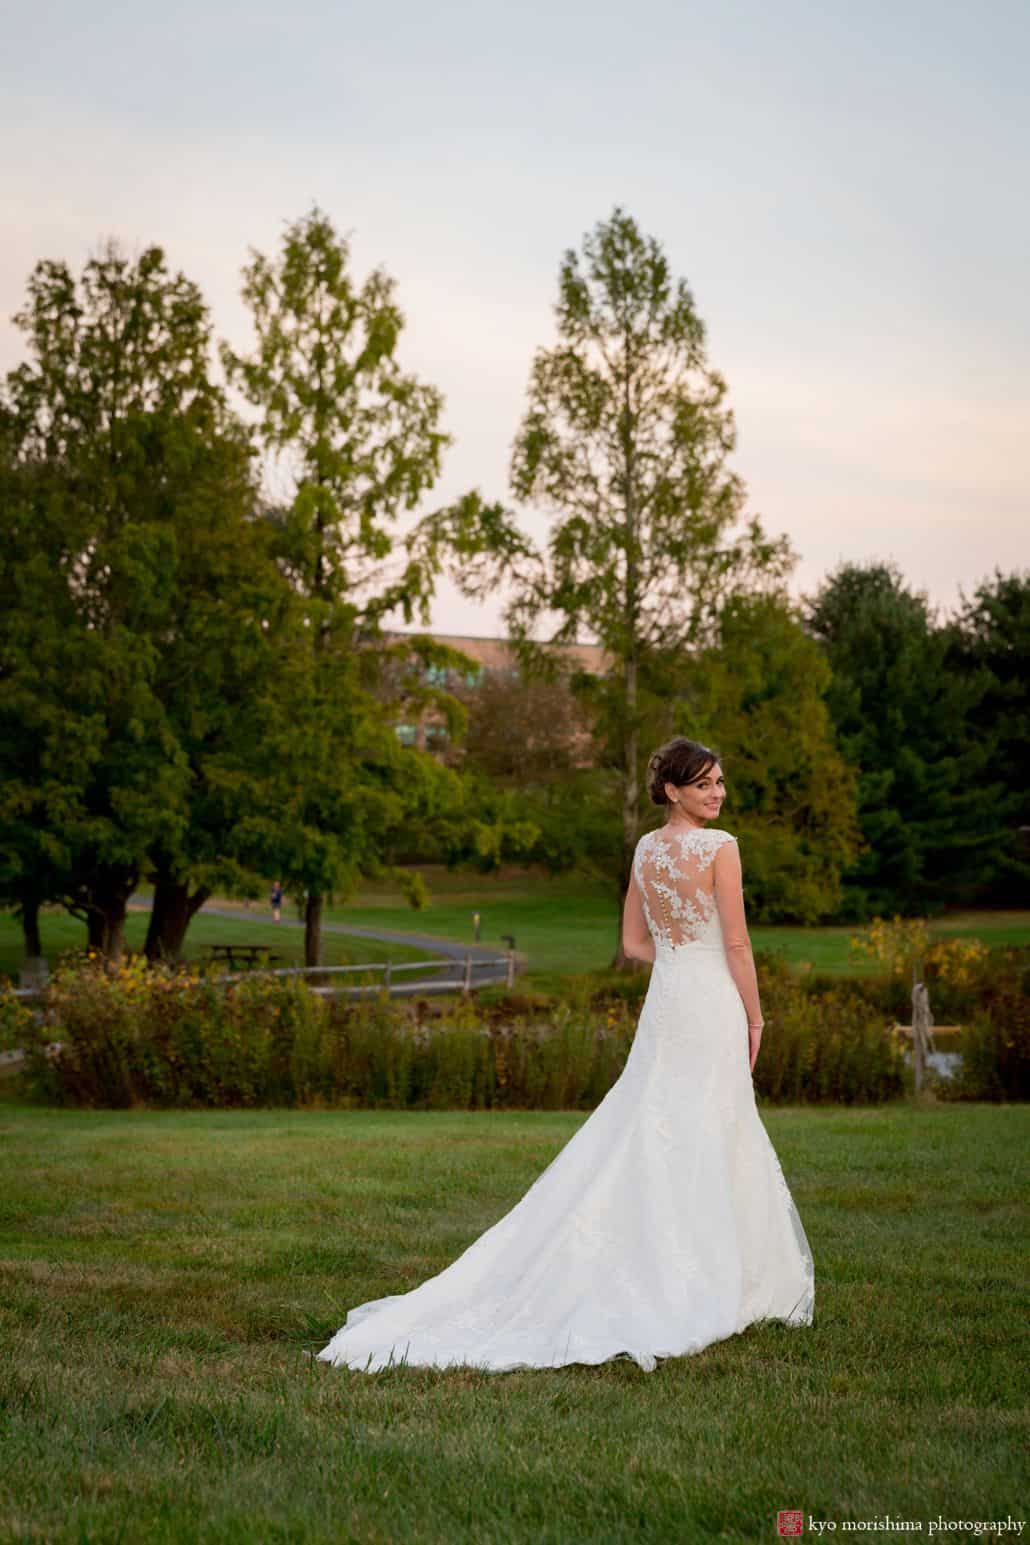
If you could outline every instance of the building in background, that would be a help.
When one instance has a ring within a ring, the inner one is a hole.
[[[426,749],[450,764],[460,763],[468,752],[490,765],[499,776],[525,770],[527,763],[536,763],[538,771],[572,765],[589,765],[593,755],[588,719],[568,686],[568,675],[578,671],[602,676],[610,666],[603,646],[579,643],[549,646],[563,661],[562,679],[556,683],[522,682],[514,649],[507,639],[433,633],[427,636],[456,649],[477,663],[474,669],[461,671],[441,666],[428,666],[424,679],[458,696],[469,712],[468,744],[452,746],[442,714],[432,706],[395,726],[401,743]],[[390,640],[403,639],[403,633],[387,633]]]

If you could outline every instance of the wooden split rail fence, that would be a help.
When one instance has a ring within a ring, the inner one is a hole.
[[[494,956],[476,956],[466,953],[464,957],[407,962],[387,962],[333,967],[279,968],[228,973],[218,981],[233,981],[252,976],[317,978],[333,976],[382,974],[381,981],[351,986],[311,985],[311,990],[322,995],[349,996],[373,996],[385,989],[392,997],[459,991],[465,996],[475,987],[502,983],[511,988],[514,984],[517,967],[515,951],[510,951]],[[435,974],[411,981],[396,980],[411,972],[431,972]]]
[[[419,993],[461,992],[466,995],[475,987],[498,984],[513,987],[518,968],[516,951],[510,949],[494,955],[471,955],[406,962],[387,961],[343,966],[268,968],[254,967],[244,971],[229,971],[208,980],[224,984],[256,976],[282,978],[287,977],[312,978],[381,975],[381,981],[362,983],[353,987],[312,984],[311,990],[322,995],[370,996],[385,989],[391,996],[407,996]],[[12,988],[13,996],[28,1000],[44,996],[45,986]],[[413,972],[431,973],[414,980],[397,980]]]

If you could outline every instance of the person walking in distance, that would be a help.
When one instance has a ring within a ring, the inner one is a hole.
[[[281,909],[283,898],[283,889],[280,881],[277,879],[273,884],[270,897],[270,900],[273,912],[273,919],[275,923],[281,923]]]

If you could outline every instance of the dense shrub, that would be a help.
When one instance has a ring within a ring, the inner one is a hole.
[[[473,1000],[445,1007],[377,999],[349,1003],[323,998],[295,978],[251,977],[226,985],[202,976],[171,972],[132,961],[113,973],[97,964],[58,972],[47,995],[45,1022],[34,1030],[23,1022],[21,1037],[29,1052],[26,1084],[35,1097],[60,1103],[113,1107],[136,1105],[207,1106],[329,1104],[395,1108],[591,1108],[622,1070],[636,1017],[611,1011],[597,1020],[553,1004],[548,1019],[485,1017]]]
[[[892,1022],[862,988],[847,980],[813,992],[806,981],[783,970],[763,973],[762,993],[765,1027],[760,1053],[754,1069],[755,1092],[773,1103],[796,1102],[874,1103],[901,1096],[907,1087],[908,1078],[901,1040],[892,1031]]]
[[[223,987],[210,978],[151,967],[138,958],[111,972],[99,964],[64,968],[56,974],[47,993],[45,1019],[29,1041],[29,1086],[44,1097],[77,1104],[123,1107],[138,1104],[222,1106],[295,1102],[304,1097],[321,1053],[322,1001],[295,979],[246,979]]]
[[[295,978],[251,977],[224,985],[201,975],[171,972],[134,960],[113,973],[97,963],[58,971],[47,994],[44,1024],[22,1027],[29,1054],[26,1083],[37,1098],[81,1105],[231,1106],[321,1104],[398,1108],[496,1108],[593,1109],[622,1070],[640,1011],[636,995],[598,1002],[524,1002],[513,1015],[511,1005],[388,1001],[339,1002],[321,997]],[[878,1100],[901,1091],[895,1048],[847,994],[816,1001],[786,978],[777,986],[781,1032],[770,1036],[758,1065],[758,1092],[771,1099]]]
[[[980,1001],[964,1029],[961,1046],[962,1062],[958,1075],[939,1091],[947,1098],[998,1101],[1030,1099],[1030,951],[1014,947],[994,953],[991,972],[985,974]]]
[[[1030,1099],[1030,949],[1022,945],[972,949],[969,941],[958,939],[939,942],[927,960],[925,976],[935,1024],[961,1024],[962,1032],[957,1041],[940,1039],[938,1050],[959,1052],[963,1062],[951,1078],[929,1072],[928,1083],[941,1098],[1000,1101]],[[911,1021],[911,982],[898,972],[872,977],[791,976],[782,963],[762,958],[759,966],[768,1028],[755,1074],[756,1087],[774,1099],[785,1099],[790,1080],[778,1085],[773,1079],[777,1065],[805,1051],[791,1050],[807,1012],[797,993],[819,1001],[831,1039],[852,1021],[845,1058],[862,1043],[863,1004],[867,1026],[865,1034],[880,1061],[881,1042],[875,1027]],[[811,1068],[805,1080],[814,1097],[827,1088],[828,1073]],[[896,1062],[910,1043],[902,1036],[895,1046]],[[905,1087],[911,1084],[911,1072],[905,1068]],[[868,1067],[874,1084],[872,1059]],[[820,1040],[820,1055],[827,1049]]]
[[[23,1045],[27,1035],[31,1034],[31,1028],[34,1017],[23,1001],[16,997],[12,989],[5,985],[0,985],[0,1051],[12,1050]]]
[[[40,1100],[97,1106],[192,1106],[323,1105],[389,1108],[593,1108],[618,1076],[630,1049],[647,980],[646,972],[572,981],[563,996],[495,991],[481,1001],[332,1000],[314,993],[299,979],[256,975],[225,984],[202,974],[170,971],[134,958],[114,972],[97,962],[67,966],[54,975],[39,1024],[10,995],[0,1000],[0,1036],[29,1050],[24,1086]],[[755,1071],[756,1093],[767,1102],[869,1103],[896,1098],[912,1085],[902,1038],[894,1034],[896,981],[870,978],[844,979],[793,972],[777,956],[759,958],[766,1029]],[[1026,1099],[1030,1085],[1030,967],[1026,950],[997,951],[961,985],[966,1010],[962,1075],[937,1085],[947,1098]]]

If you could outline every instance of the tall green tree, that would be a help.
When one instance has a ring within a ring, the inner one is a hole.
[[[572,642],[586,628],[612,658],[608,719],[620,784],[622,837],[619,889],[624,894],[641,820],[642,725],[641,670],[645,658],[698,648],[714,639],[721,610],[731,596],[779,583],[794,562],[786,539],[769,539],[755,516],[743,521],[746,490],[728,464],[736,440],[725,380],[708,360],[705,328],[686,280],[675,278],[660,243],[619,208],[584,238],[582,252],[568,251],[561,265],[556,312],[558,343],[537,353],[531,370],[528,408],[515,441],[511,475],[515,497],[547,509],[553,518],[545,557],[519,574],[509,613],[509,628],[530,669],[545,666],[534,637],[540,621],[558,618],[551,642]],[[623,963],[620,936],[615,963]]]
[[[649,659],[646,673],[652,737],[659,741],[678,733],[693,733],[719,751],[727,785],[726,820],[747,848],[748,913],[757,921],[813,924],[837,913],[842,903],[842,876],[856,860],[863,844],[857,817],[857,772],[841,756],[827,700],[833,678],[819,646],[805,633],[799,611],[783,594],[739,595],[727,603],[719,619],[718,636],[708,647],[690,654]]]
[[[81,743],[75,800],[55,801],[28,789],[21,809],[60,853],[64,884],[57,899],[86,921],[92,945],[115,956],[121,949],[127,901],[155,845],[175,848],[185,827],[189,767],[156,684],[160,657],[169,640],[175,580],[174,512],[189,490],[184,448],[208,443],[222,431],[226,405],[210,377],[210,324],[201,294],[184,275],[171,273],[160,248],[149,248],[132,260],[110,243],[75,276],[63,262],[41,262],[30,277],[27,303],[15,319],[26,338],[28,359],[8,374],[4,394],[10,456],[15,483],[31,496],[14,500],[18,530],[16,588],[53,608],[58,627],[21,604],[14,643],[8,630],[3,689],[21,731],[20,777],[33,763],[51,768],[70,737]],[[27,678],[36,663],[34,690]]]
[[[368,844],[356,809],[392,775],[425,786],[439,777],[432,767],[397,761],[384,736],[393,732],[369,707],[377,670],[389,650],[379,634],[382,617],[400,606],[407,620],[425,608],[432,590],[433,564],[413,558],[396,574],[394,524],[403,512],[413,510],[437,478],[447,437],[440,427],[441,393],[402,370],[396,354],[403,323],[392,280],[379,268],[359,284],[352,275],[349,244],[317,208],[287,228],[275,258],[255,253],[244,271],[243,294],[250,310],[257,343],[248,355],[223,347],[225,369],[258,414],[258,434],[267,456],[277,460],[293,488],[279,518],[278,557],[301,603],[303,635],[311,661],[310,734],[303,734],[296,716],[267,737],[294,771],[294,844],[281,865],[305,897],[306,959],[318,964],[324,897],[350,883]],[[463,711],[446,693],[438,695],[457,724]]]
[[[724,378],[708,361],[705,328],[686,280],[674,278],[662,246],[619,207],[561,261],[556,315],[558,342],[536,353],[530,375],[528,408],[515,440],[510,483],[516,498],[545,509],[553,519],[545,550],[538,551],[509,511],[474,494],[420,520],[409,541],[419,563],[446,563],[465,594],[478,599],[502,583],[510,587],[506,626],[526,675],[553,679],[556,662],[548,644],[576,642],[582,629],[606,649],[614,667],[602,683],[580,674],[576,683],[593,707],[616,781],[622,820],[616,889],[624,896],[643,815],[643,734],[649,711],[644,665],[664,657],[683,658],[717,640],[721,613],[734,596],[776,592],[796,561],[786,538],[768,538],[756,516],[746,516],[744,483],[728,466],[736,436]],[[615,965],[625,964],[618,928]]]
[[[181,826],[153,843],[147,857],[153,895],[145,948],[150,959],[179,957],[190,921],[213,892],[252,891],[257,881],[239,848],[238,827],[263,775],[261,738],[247,736],[257,705],[285,687],[279,639],[288,622],[290,592],[277,567],[269,527],[256,514],[256,488],[248,442],[240,426],[229,423],[218,433],[178,436],[174,455],[176,499],[157,514],[170,523],[172,588],[166,625],[154,671],[154,685],[189,771]]]
[[[65,578],[75,553],[62,544],[66,539],[43,465],[17,455],[17,438],[11,416],[0,407],[0,899],[19,914],[27,958],[41,956],[40,913],[43,906],[66,893],[72,881],[72,857],[67,832],[82,817],[84,792],[98,752],[96,737],[101,721],[85,714],[76,685],[83,661],[74,608]]]
[[[977,585],[971,597],[963,595],[961,611],[948,631],[949,649],[946,670],[966,675],[987,673],[983,696],[970,709],[970,731],[977,737],[989,737],[995,748],[992,771],[1012,799],[1008,845],[998,853],[997,871],[988,893],[993,900],[1009,905],[1023,903],[1030,890],[1030,782],[1026,771],[1030,764],[1030,570],[1005,574],[997,567],[992,575]]]
[[[1014,800],[998,777],[996,731],[973,732],[974,717],[991,684],[988,672],[949,670],[949,634],[932,616],[925,595],[909,590],[894,563],[842,564],[806,603],[806,628],[820,644],[833,673],[827,701],[843,756],[859,770],[858,807],[865,849],[844,875],[849,915],[861,918],[876,913],[929,911],[972,898],[988,883],[1009,843]]]

